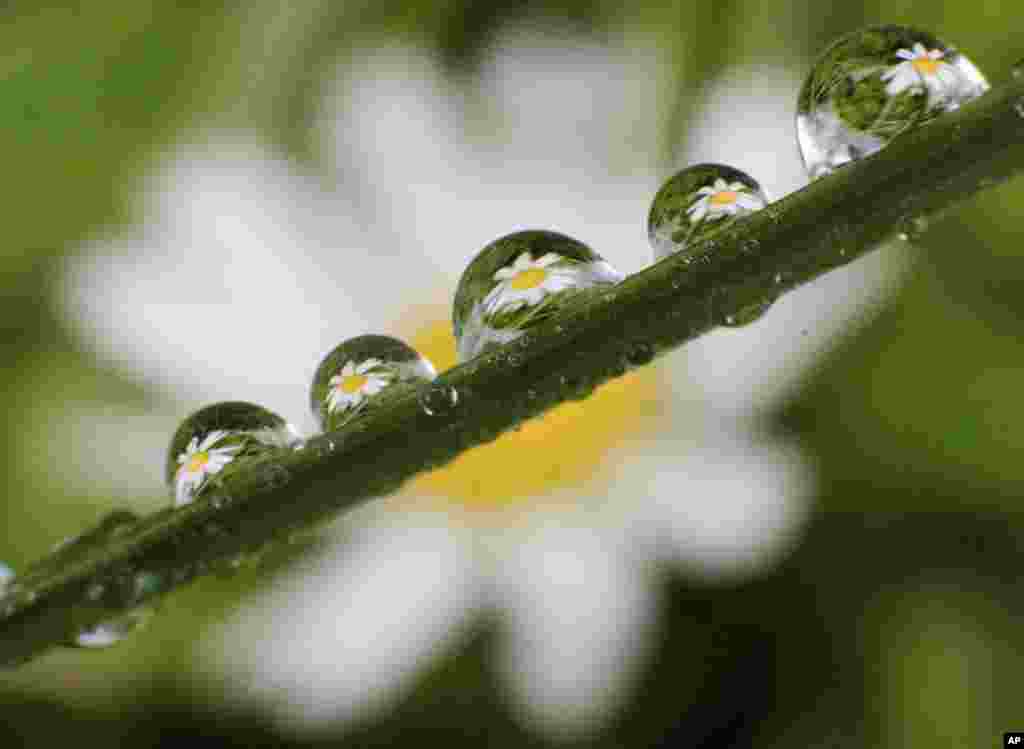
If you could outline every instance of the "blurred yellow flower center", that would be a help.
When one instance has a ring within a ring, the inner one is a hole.
[[[560,405],[489,442],[465,452],[444,467],[418,476],[411,483],[409,491],[394,499],[399,508],[404,501],[456,506],[479,513],[472,516],[482,521],[494,516],[486,511],[557,506],[551,491],[578,488],[589,481],[600,480],[605,469],[615,464],[606,458],[612,449],[636,435],[649,433],[659,413],[659,377],[652,368],[643,368],[606,383],[583,401],[570,401]],[[449,322],[439,320],[408,337],[409,344],[433,362],[439,373],[456,364],[455,342]],[[429,313],[420,318],[435,319],[441,316]]]
[[[192,456],[185,465],[186,472],[193,473],[201,471],[208,462],[209,456],[207,452],[199,452]]]
[[[729,205],[735,202],[737,198],[737,192],[733,191],[721,191],[713,194],[710,199],[710,203],[713,205]]]
[[[523,291],[535,288],[544,282],[548,275],[546,270],[542,269],[529,269],[520,272],[511,280],[510,284],[511,288],[517,291]]]
[[[940,62],[927,56],[915,58],[912,62],[912,65],[919,74],[926,75],[935,75],[939,68]]]
[[[344,393],[350,395],[360,391],[366,384],[368,379],[366,375],[354,374],[342,378],[337,387]]]

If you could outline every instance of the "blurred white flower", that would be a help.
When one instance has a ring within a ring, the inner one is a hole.
[[[660,560],[676,560],[703,577],[757,574],[780,557],[800,530],[813,473],[795,447],[764,437],[756,414],[794,381],[846,320],[863,310],[862,294],[886,275],[868,262],[813,284],[859,288],[845,299],[818,292],[789,294],[750,329],[714,332],[664,360],[663,367],[611,383],[583,403],[526,424],[521,432],[474,451],[389,500],[369,504],[347,517],[347,545],[289,576],[202,646],[197,668],[222,681],[232,699],[261,702],[295,726],[319,726],[389,706],[432,657],[453,645],[478,612],[501,610],[509,622],[496,663],[524,720],[555,733],[593,730],[624,697],[650,642],[656,601],[648,572]],[[673,82],[667,61],[623,47],[601,46],[568,38],[509,33],[496,44],[477,91],[452,90],[431,58],[415,49],[362,50],[342,78],[325,127],[341,185],[332,195],[283,161],[224,147],[180,155],[158,187],[150,223],[135,240],[100,245],[68,271],[67,314],[97,347],[186,398],[254,400],[287,415],[306,411],[307,385],[321,353],[353,334],[409,330],[408,309],[437,305],[478,250],[495,238],[524,227],[559,230],[592,246],[616,267],[632,273],[652,261],[643,222],[661,176],[656,169],[660,106]],[[798,182],[780,164],[797,163],[790,130],[795,81],[770,68],[751,75],[740,95],[746,116],[737,125],[728,86],[714,88],[688,151],[693,161],[721,161],[748,171],[778,197]],[[490,472],[459,465],[493,448],[505,451]],[[214,336],[196,335],[213,306],[222,319]],[[509,485],[534,487],[514,500],[494,493]],[[811,329],[816,346],[789,343]],[[748,142],[731,139],[746,127],[757,129]],[[718,154],[706,144],[733,144],[729,153]]]

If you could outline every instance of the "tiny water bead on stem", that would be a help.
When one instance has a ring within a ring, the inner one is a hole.
[[[225,470],[238,468],[249,459],[272,450],[290,447],[300,439],[296,430],[281,417],[260,406],[245,402],[220,402],[200,409],[185,419],[174,434],[168,452],[166,468],[166,481],[171,491],[175,506],[182,506],[190,503]]]
[[[516,339],[528,329],[549,318],[570,298],[583,290],[618,284],[624,277],[585,244],[563,234],[542,230],[528,230],[507,235],[489,244],[475,256],[460,278],[453,305],[453,324],[459,359],[463,363],[488,349]]]
[[[731,224],[737,219],[765,207],[768,202],[759,184],[745,172],[720,164],[698,164],[682,170],[665,182],[655,195],[648,216],[648,234],[657,261],[675,253],[684,253],[710,234]]]
[[[904,26],[878,26],[845,35],[828,47],[817,60],[800,90],[796,122],[799,147],[809,176],[815,179],[846,163],[873,154],[905,131],[918,127],[984,93],[989,87],[985,78],[968,58],[928,33]]]
[[[310,391],[310,404],[312,412],[322,431],[330,431],[339,428],[357,415],[372,407],[378,395],[392,385],[401,382],[427,382],[436,378],[436,372],[430,361],[399,339],[380,335],[363,335],[343,341],[322,359],[315,373]]]
[[[90,604],[118,612],[95,625],[70,633],[64,645],[75,648],[98,649],[113,646],[144,626],[155,612],[154,598],[166,588],[165,581],[160,576],[142,571],[91,587],[87,595]],[[95,527],[83,533],[63,540],[54,547],[55,558],[67,562],[79,558],[127,534],[138,525],[140,518],[130,511],[116,510],[106,514]]]

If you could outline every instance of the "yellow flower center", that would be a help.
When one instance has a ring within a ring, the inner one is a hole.
[[[533,507],[557,508],[552,490],[577,488],[601,478],[614,461],[606,460],[607,453],[633,436],[648,433],[663,410],[658,405],[661,394],[658,372],[646,367],[606,383],[583,401],[570,401],[560,405],[489,442],[469,450],[444,467],[415,477],[407,490],[393,500],[397,509],[435,507],[470,510],[459,515],[477,522],[509,522],[508,509],[528,510],[518,517],[526,518]],[[433,362],[440,373],[456,363],[455,343],[449,322],[437,321],[408,338],[411,345]],[[587,497],[585,492],[564,495],[574,502]],[[419,317],[436,320],[439,316],[431,311]]]
[[[938,72],[940,61],[927,56],[924,56],[913,59],[912,65],[917,72],[922,75],[934,75]]]
[[[342,377],[337,386],[337,388],[347,395],[351,395],[360,391],[366,384],[368,380],[367,375],[357,374]]]
[[[513,278],[510,283],[511,288],[517,291],[523,291],[535,288],[544,282],[548,274],[545,269],[535,268],[519,272]]]
[[[205,467],[209,460],[208,452],[203,451],[195,454],[187,461],[184,468],[186,472],[191,473],[199,472]]]
[[[720,191],[713,194],[710,199],[711,205],[720,206],[733,204],[737,199],[738,193],[735,191]]]

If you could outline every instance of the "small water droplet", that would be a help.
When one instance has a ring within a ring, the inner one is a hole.
[[[1024,77],[1024,58],[1012,66],[1011,70],[1011,74],[1014,79],[1019,79]]]
[[[97,582],[90,585],[86,591],[86,598],[92,601],[99,601],[103,596],[106,589],[102,583]]]
[[[708,237],[732,225],[736,220],[765,207],[768,202],[759,184],[745,172],[720,164],[697,164],[681,171],[664,183],[653,199],[648,218],[648,235],[657,260],[676,253],[683,253],[687,264],[698,255],[709,256],[715,249],[715,242]],[[759,240],[749,239],[740,246],[743,251],[753,253],[759,249]]]
[[[821,54],[805,81],[799,94],[796,124],[799,147],[807,172],[813,180],[823,176],[840,166],[875,153],[900,135],[959,107],[988,90],[989,86],[983,75],[966,56],[927,33],[910,27],[875,26],[850,33],[838,39]]]
[[[79,631],[67,645],[73,647],[91,649],[100,649],[110,647],[122,641],[131,634],[147,624],[153,613],[152,607],[142,606],[106,620],[97,625]]]
[[[434,384],[419,393],[419,402],[422,409],[427,415],[432,416],[452,410],[459,402],[459,394],[456,387],[446,384]]]
[[[1024,117],[1024,98],[1018,99],[1014,106],[1015,111],[1019,116]]]
[[[648,343],[640,342],[631,345],[626,351],[626,359],[629,366],[636,367],[642,366],[651,362],[655,356],[655,348]]]
[[[783,283],[784,279],[784,274],[780,273],[776,273],[773,278],[773,282],[777,285]]]
[[[774,301],[774,297],[747,306],[737,312],[726,315],[724,319],[724,324],[728,327],[740,327],[748,325],[760,319],[767,311]]]
[[[924,234],[928,227],[928,220],[923,217],[914,217],[903,222],[900,227],[899,238],[903,241],[916,241]]]
[[[284,466],[277,464],[270,464],[263,467],[261,474],[262,481],[265,487],[270,490],[274,490],[282,488],[288,484],[291,478],[290,473]]]
[[[491,242],[476,255],[461,276],[455,293],[453,319],[459,362],[465,362],[490,349],[521,337],[524,332],[549,319],[571,299],[589,289],[611,287],[623,280],[623,276],[586,245],[565,235],[550,231],[530,230],[511,234]]]

